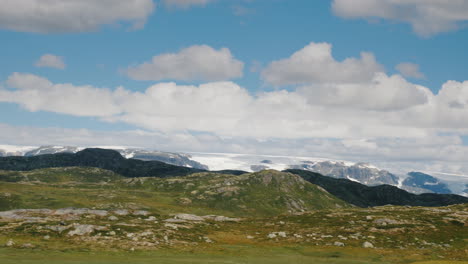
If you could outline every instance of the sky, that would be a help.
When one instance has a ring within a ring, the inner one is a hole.
[[[170,151],[238,153],[305,156],[368,162],[396,170],[419,170],[468,175],[468,15],[468,0],[231,0],[0,0],[0,145],[15,145],[130,146]]]

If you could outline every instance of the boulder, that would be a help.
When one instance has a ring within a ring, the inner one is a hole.
[[[72,236],[76,235],[80,236],[87,235],[95,231],[96,230],[103,230],[107,228],[99,226],[91,225],[85,225],[77,224],[73,226],[75,227],[75,229],[69,232],[68,235],[68,236]]]
[[[206,220],[202,217],[196,215],[188,214],[178,214],[174,216],[174,219],[178,219],[188,221],[202,221]]]
[[[374,245],[372,243],[365,241],[367,242],[364,242],[362,246],[365,248],[374,248]]]
[[[6,242],[5,246],[10,247],[14,246],[15,244],[16,243],[12,240],[10,239]]]

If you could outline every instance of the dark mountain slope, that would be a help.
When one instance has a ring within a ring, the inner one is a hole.
[[[0,170],[21,171],[26,171],[45,168],[58,167],[91,167],[109,170],[126,177],[157,177],[162,178],[176,176],[183,176],[194,173],[203,171],[203,170],[177,166],[168,164],[158,161],[145,161],[133,159],[126,159],[118,152],[113,150],[97,149],[87,149],[74,153],[66,153],[50,154],[28,157],[4,157],[0,158]]]
[[[323,188],[333,195],[349,203],[362,207],[380,206],[389,204],[396,205],[425,206],[444,206],[454,204],[468,203],[468,198],[461,196],[449,194],[437,194],[429,193],[417,195],[409,193],[394,186],[386,185],[375,186],[371,187],[345,179],[338,179],[321,175],[321,174],[303,170],[285,170],[288,172],[299,175],[304,179]]]

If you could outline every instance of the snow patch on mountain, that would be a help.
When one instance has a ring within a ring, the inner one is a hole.
[[[4,145],[0,145],[0,157],[3,156],[24,156],[25,153],[32,150],[38,148],[34,146],[22,146]]]

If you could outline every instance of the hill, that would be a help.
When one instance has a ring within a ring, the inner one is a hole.
[[[0,157],[0,170],[21,171],[26,171],[44,168],[59,167],[91,167],[109,170],[126,177],[161,177],[159,178],[178,176],[184,176],[193,173],[203,171],[203,170],[177,166],[158,161],[145,161],[134,159],[126,159],[118,152],[113,150],[99,149],[87,149],[74,153],[63,153],[39,155],[38,156],[20,157],[16,156],[10,157]]]
[[[0,181],[14,183],[21,182],[25,183],[29,182],[44,183],[100,183],[114,182],[117,180],[125,178],[110,171],[97,168],[81,167],[65,167],[59,168],[52,168],[40,169],[29,171],[0,171]]]
[[[140,209],[150,209],[161,213],[194,212],[220,213],[233,216],[261,216],[300,212],[321,209],[349,207],[347,203],[343,202],[322,189],[293,174],[274,171],[264,171],[256,173],[233,175],[206,172],[193,174],[186,177],[168,178],[126,178],[109,171],[93,168],[68,167],[66,168],[49,168],[22,172],[0,171],[0,210],[27,208],[91,207],[105,209],[114,209],[122,206]],[[191,211],[184,208],[190,204]]]
[[[427,206],[444,206],[454,204],[468,203],[468,198],[462,196],[449,194],[437,194],[429,193],[417,195],[405,191],[393,186],[387,185],[374,186],[370,187],[359,183],[344,179],[337,179],[321,175],[313,172],[302,170],[286,170],[285,172],[296,174],[300,176],[304,179],[323,188],[337,197],[351,204],[362,207],[380,206],[389,204],[394,205]]]
[[[238,175],[230,175],[215,173],[199,173],[190,175],[186,177],[167,179],[130,179],[124,180],[127,185],[147,189],[152,191],[178,193],[180,200],[192,206],[199,206],[234,212],[239,215],[275,215],[285,213],[291,213],[322,209],[349,207],[348,204],[338,199],[321,188],[306,181],[294,174],[269,170]]]

